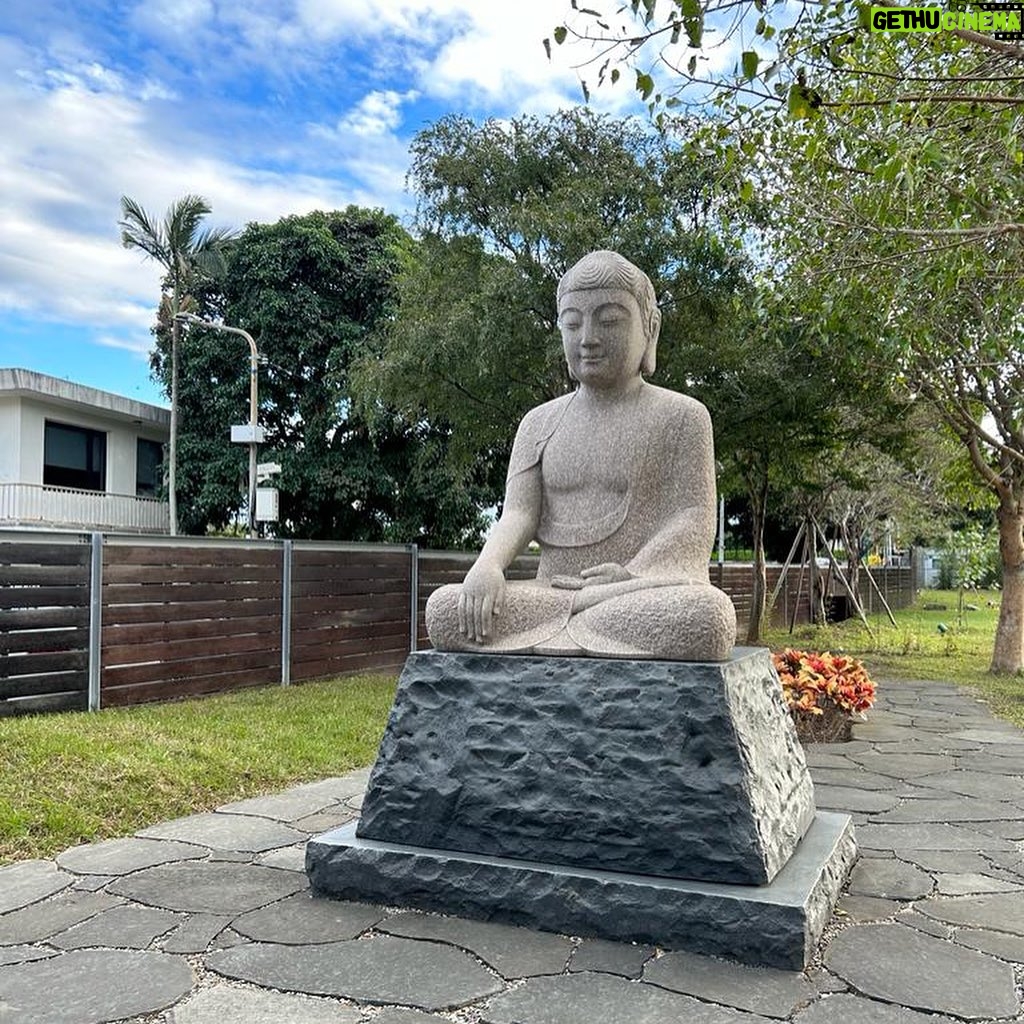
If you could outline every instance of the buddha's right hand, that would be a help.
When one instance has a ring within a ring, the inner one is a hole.
[[[493,616],[500,615],[503,609],[505,593],[505,579],[502,569],[495,565],[478,561],[468,573],[462,585],[458,606],[459,629],[463,635],[477,642],[484,642],[491,633]]]

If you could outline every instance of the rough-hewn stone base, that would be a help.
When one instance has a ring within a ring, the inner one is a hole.
[[[356,838],[354,822],[313,840],[307,845],[306,870],[315,892],[336,898],[399,904],[473,918],[622,941],[634,940],[786,969],[802,969],[809,960],[857,852],[848,815],[820,812],[789,862],[768,886],[752,886],[686,881],[416,847]]]
[[[713,663],[422,652],[409,655],[363,805],[358,834],[361,838],[522,860],[703,881],[761,885],[770,882],[792,854],[814,816],[813,785],[766,649],[737,648],[727,662]]]

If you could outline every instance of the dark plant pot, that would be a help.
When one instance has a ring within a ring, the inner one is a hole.
[[[798,737],[802,743],[836,743],[850,741],[852,733],[852,718],[849,713],[835,706],[825,707],[822,715],[813,715],[806,712],[794,711],[793,716]]]

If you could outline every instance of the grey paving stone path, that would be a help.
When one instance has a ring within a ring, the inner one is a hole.
[[[133,837],[76,847],[55,859],[0,866],[0,1024],[768,1024],[907,1024],[1024,1022],[1024,733],[994,718],[983,704],[950,685],[883,683],[879,705],[848,742],[807,748],[822,807],[853,813],[863,853],[812,966],[800,973],[750,968],[685,952],[553,934],[366,904],[311,899],[302,869],[306,837],[354,818],[368,777],[365,769],[148,828]]]

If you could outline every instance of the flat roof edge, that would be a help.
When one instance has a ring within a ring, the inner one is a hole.
[[[69,404],[107,412],[120,417],[166,428],[170,421],[170,413],[168,409],[99,389],[22,368],[0,368],[0,395],[7,393],[30,397],[47,398],[64,405]]]

